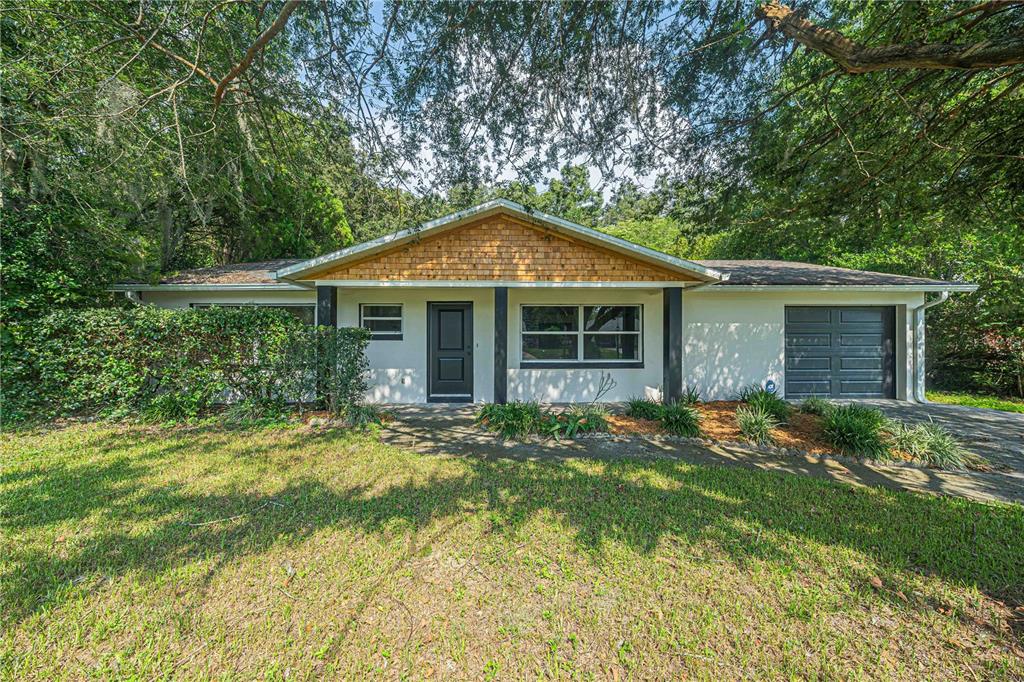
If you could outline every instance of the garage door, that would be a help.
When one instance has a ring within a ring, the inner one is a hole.
[[[787,398],[800,398],[812,396],[839,398],[895,398],[895,307],[800,307],[792,306],[785,309],[785,394]]]

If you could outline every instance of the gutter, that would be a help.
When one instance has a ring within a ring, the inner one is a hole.
[[[929,308],[936,306],[948,300],[950,292],[946,290],[941,292],[938,298],[912,309],[913,314],[914,334],[913,360],[914,376],[912,395],[915,401],[924,404],[928,403],[925,393],[925,311]]]

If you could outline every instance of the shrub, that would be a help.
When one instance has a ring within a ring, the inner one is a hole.
[[[779,423],[785,422],[789,416],[791,409],[789,405],[775,393],[759,386],[750,386],[740,390],[740,400],[752,408],[762,410],[770,415]]]
[[[477,422],[489,430],[497,433],[504,439],[517,439],[538,432],[544,415],[538,403],[533,401],[514,401],[505,404],[489,403],[483,406],[477,414]]]
[[[856,404],[833,407],[825,416],[823,430],[825,436],[831,443],[843,452],[860,457],[868,457],[878,459],[886,458],[890,452],[882,430],[887,421],[879,410]]]
[[[774,441],[770,431],[779,425],[779,421],[769,412],[762,407],[748,404],[738,406],[736,412],[737,423],[742,434],[750,441],[759,445],[771,445]]]
[[[280,310],[253,307],[234,309],[173,310],[143,306],[120,309],[62,310],[10,329],[9,339],[15,347],[4,351],[5,372],[4,399],[5,417],[34,414],[43,417],[84,414],[116,417],[137,414],[160,420],[194,417],[217,403],[232,402],[236,413],[246,417],[260,417],[280,411],[288,401],[306,402],[322,396],[330,409],[338,411],[361,400],[365,390],[365,347],[368,336],[367,330],[313,328]]]
[[[664,405],[660,419],[663,427],[672,434],[685,437],[699,437],[701,433],[700,427],[701,415],[697,408],[680,401]]]
[[[631,417],[642,419],[655,421],[660,419],[663,413],[663,407],[661,403],[648,397],[632,397],[627,402],[626,414]]]
[[[344,416],[352,427],[363,429],[383,424],[383,416],[380,410],[374,405],[364,404],[354,404],[348,407],[344,412]]]
[[[606,409],[598,404],[590,403],[586,404],[573,404],[565,411],[564,415],[568,418],[576,422],[579,426],[577,430],[584,432],[604,432],[608,430],[608,413]]]
[[[972,457],[946,429],[934,423],[912,425],[894,420],[886,424],[885,429],[888,433],[893,447],[908,454],[914,459],[936,468],[955,469],[964,468]]]
[[[684,390],[683,394],[678,401],[690,405],[695,405],[702,402],[702,395],[698,387],[689,385],[687,385]]]
[[[813,415],[822,416],[826,415],[830,410],[834,408],[834,404],[825,399],[817,397],[811,397],[804,400],[800,406],[800,412]]]

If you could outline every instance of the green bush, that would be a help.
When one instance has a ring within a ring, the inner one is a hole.
[[[631,417],[653,421],[661,419],[664,409],[661,403],[653,399],[646,397],[633,397],[627,400],[626,409],[626,414]]]
[[[696,405],[702,402],[702,394],[698,387],[689,385],[687,385],[684,390],[683,394],[679,399],[680,402],[690,405]]]
[[[87,414],[116,417],[135,415],[162,420],[194,417],[218,403],[232,403],[236,412],[250,418],[279,412],[287,402],[307,402],[320,398],[333,412],[360,401],[365,393],[365,347],[369,334],[363,329],[312,328],[280,310],[256,307],[232,309],[174,310],[143,306],[133,308],[65,310],[7,328],[10,344],[5,344],[3,356],[4,419]]]
[[[477,422],[489,430],[498,433],[502,438],[511,439],[516,439],[538,432],[544,415],[538,403],[533,401],[515,401],[504,404],[490,403],[484,405],[477,414]]]
[[[779,425],[778,420],[762,407],[748,404],[738,406],[736,412],[737,423],[742,434],[750,441],[759,445],[771,445],[774,441],[770,431]]]
[[[664,405],[660,420],[664,428],[669,432],[675,435],[685,437],[699,437],[701,433],[700,427],[701,415],[699,411],[691,405],[680,401]]]
[[[883,459],[888,457],[889,449],[883,429],[888,422],[880,410],[856,404],[850,404],[835,407],[824,416],[823,432],[827,439],[842,452],[856,456]]]
[[[804,400],[801,404],[799,409],[802,413],[820,416],[824,416],[835,407],[833,403],[825,399],[817,397],[811,397]]]
[[[770,415],[779,423],[784,423],[789,417],[791,410],[790,406],[781,398],[777,394],[759,386],[753,385],[742,388],[738,398],[752,408],[762,410]]]
[[[954,469],[964,468],[973,456],[945,429],[934,423],[913,425],[893,420],[884,427],[891,439],[892,447],[906,453],[914,459],[935,468]]]

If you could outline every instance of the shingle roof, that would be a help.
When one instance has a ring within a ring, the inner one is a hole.
[[[818,285],[899,286],[961,284],[938,280],[796,262],[776,260],[700,260],[699,263],[729,275],[728,279],[716,286],[757,285]]]
[[[299,263],[303,259],[278,259],[274,260],[221,265],[182,271],[162,278],[159,284],[245,284],[276,283],[275,273],[278,269]]]
[[[946,285],[961,286],[963,284],[938,280],[780,260],[701,260],[695,262],[728,275],[728,279],[715,286],[748,286],[752,285],[789,286],[938,286]],[[164,277],[159,284],[271,284],[279,282],[273,277],[277,270],[303,261],[299,259],[278,259],[267,261],[229,264],[183,271]]]

